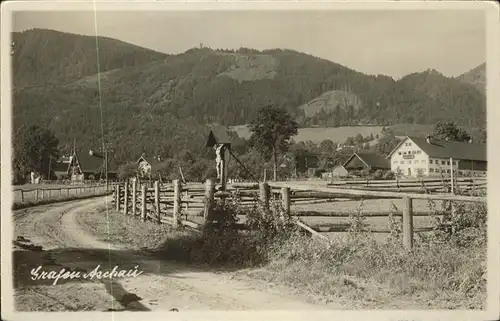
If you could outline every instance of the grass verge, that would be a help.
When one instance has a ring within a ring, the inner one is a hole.
[[[308,237],[288,223],[281,220],[281,209],[275,208],[267,213],[255,208],[247,212],[247,224],[258,231],[247,238],[235,238],[234,232],[225,231],[220,238],[213,235],[195,235],[150,222],[142,223],[137,219],[111,211],[107,217],[103,211],[81,215],[79,219],[92,233],[109,242],[126,244],[135,249],[146,249],[163,258],[211,268],[238,269],[232,272],[234,277],[248,279],[257,279],[289,288],[293,291],[308,294],[315,301],[327,303],[331,302],[349,309],[371,308],[398,309],[483,309],[486,298],[486,214],[486,206],[456,206],[456,212],[450,224],[455,228],[452,235],[440,217],[434,232],[416,237],[411,253],[401,246],[400,227],[396,221],[391,228],[395,231],[384,241],[376,241],[371,234],[358,231],[356,227],[363,218],[360,212],[352,216],[350,236],[342,240],[332,240],[326,243]],[[234,219],[240,212],[237,205],[219,208],[219,214],[226,213]]]

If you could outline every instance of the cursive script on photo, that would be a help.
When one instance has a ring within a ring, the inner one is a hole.
[[[42,266],[38,266],[38,267],[31,270],[31,280],[54,280],[52,285],[56,285],[60,279],[65,280],[82,279],[93,280],[132,277],[136,277],[142,274],[144,271],[138,271],[138,266],[135,266],[134,269],[127,269],[129,270],[120,269],[117,265],[111,270],[103,270],[100,265],[99,265],[89,272],[72,271],[68,269],[63,268],[58,271],[53,270],[47,271],[42,270]]]

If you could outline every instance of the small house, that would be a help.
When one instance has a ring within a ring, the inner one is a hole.
[[[339,178],[346,177],[348,176],[348,172],[346,168],[342,165],[337,165],[339,166],[334,167],[332,171],[331,172],[331,178]]]
[[[390,162],[383,156],[372,153],[353,153],[347,160],[343,165],[344,168],[349,171],[354,170],[367,170],[372,171],[379,170],[390,170],[391,168]]]
[[[162,163],[162,160],[160,156],[154,157],[150,157],[146,158],[145,155],[141,155],[139,158],[136,162],[138,165],[138,173],[140,177],[145,178],[152,178],[152,177],[157,175],[157,171],[160,167]]]
[[[105,164],[103,159],[91,156],[87,153],[80,153],[75,150],[69,157],[63,157],[57,162],[53,166],[52,170],[56,177],[59,178],[66,176],[73,181],[96,180],[105,179]],[[108,179],[112,180],[116,179],[117,171],[115,167],[108,162]]]

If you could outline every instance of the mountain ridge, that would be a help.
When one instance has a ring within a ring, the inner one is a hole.
[[[62,34],[43,36],[50,33],[33,30],[35,34],[16,44],[14,52],[14,83],[18,85],[14,93],[14,126],[39,122],[54,130],[66,149],[77,136],[84,146],[95,146],[99,140],[100,125],[104,126],[106,135],[117,146],[128,143],[131,147],[121,152],[124,159],[144,152],[170,154],[199,145],[205,132],[204,124],[215,122],[228,126],[244,124],[254,117],[259,108],[272,103],[291,112],[303,127],[317,126],[386,125],[401,123],[429,124],[452,118],[462,125],[480,128],[485,121],[485,98],[476,88],[452,78],[433,73],[415,73],[396,80],[389,76],[365,74],[325,59],[287,49],[258,50],[246,48],[235,50],[193,48],[181,54],[171,55],[155,52],[119,41],[115,42],[99,38],[100,47],[99,56],[103,58],[99,88],[96,74],[91,72],[96,66],[95,37]],[[340,92],[339,98],[330,97],[325,108],[320,108],[312,115],[308,115],[299,107],[317,100],[324,94],[333,91]],[[37,66],[35,75],[22,62],[27,60]],[[41,62],[51,59],[65,63],[45,65]],[[98,110],[102,106],[104,119],[102,124]],[[74,54],[75,48],[80,48],[85,54]],[[46,45],[55,41],[57,50]],[[345,109],[336,107],[345,102]],[[46,110],[45,116],[40,114],[39,110]],[[77,120],[83,125],[74,126]],[[38,84],[28,88],[26,84]]]

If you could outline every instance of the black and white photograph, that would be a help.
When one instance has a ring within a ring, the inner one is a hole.
[[[424,320],[412,317],[414,311],[444,313],[440,320],[483,319],[498,315],[498,232],[491,224],[498,219],[499,207],[487,192],[496,186],[495,149],[498,138],[494,108],[500,101],[493,82],[498,80],[498,35],[499,7],[488,3],[381,3],[296,6],[256,4],[147,4],[91,2],[79,3],[10,2],[2,6],[2,303],[12,316],[26,312],[100,312],[105,321],[132,312],[162,312],[162,319],[199,311],[249,311],[284,311],[311,318],[305,311],[329,312],[342,311],[408,311],[391,320]]]

